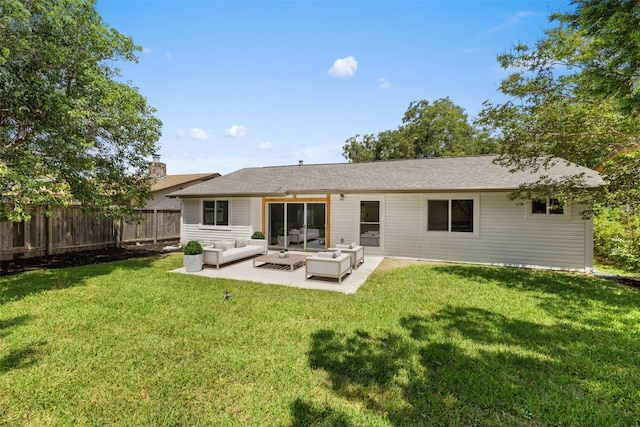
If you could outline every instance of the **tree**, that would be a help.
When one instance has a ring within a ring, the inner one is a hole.
[[[640,122],[639,118],[640,106],[640,6],[636,1],[620,0],[578,0],[571,3],[574,11],[554,14],[549,19],[556,23],[532,49],[525,45],[518,45],[498,57],[501,67],[515,71],[501,83],[500,91],[512,99],[502,104],[485,103],[477,123],[494,136],[498,142],[501,163],[516,170],[531,166],[542,171],[559,157],[589,167],[600,166],[607,185],[595,193],[586,187],[580,176],[569,177],[561,183],[542,179],[537,185],[524,187],[513,197],[532,198],[553,195],[580,201],[595,199],[615,204],[638,204],[640,197],[638,183],[640,179]]]
[[[403,124],[395,130],[388,130],[380,132],[377,136],[369,134],[363,136],[357,135],[348,139],[343,147],[343,157],[352,162],[358,162],[423,157],[436,157],[458,155],[486,154],[492,151],[491,141],[485,135],[479,134],[469,122],[466,114],[463,109],[455,104],[448,98],[443,98],[435,101],[431,105],[425,100],[411,102],[402,120]]]
[[[151,182],[148,176],[148,157],[157,150],[156,143],[160,136],[161,122],[153,115],[155,111],[132,85],[119,81],[119,71],[111,66],[118,60],[137,61],[135,54],[139,49],[132,40],[106,25],[97,13],[94,0],[4,0],[0,5],[0,219],[18,221],[30,219],[30,206],[39,205],[49,214],[57,207],[77,201],[86,210],[101,216],[126,217],[149,199]]]

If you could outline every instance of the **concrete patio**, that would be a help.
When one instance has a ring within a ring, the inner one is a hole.
[[[307,289],[334,291],[349,294],[355,293],[382,261],[384,257],[365,255],[363,263],[343,278],[342,283],[338,283],[337,279],[315,277],[305,278],[305,267],[303,266],[293,271],[268,269],[268,268],[253,267],[253,258],[223,265],[218,269],[208,265],[201,271],[193,273],[188,273],[182,268],[170,271],[175,273],[190,274],[204,277],[230,279],[286,286]],[[313,253],[293,251],[289,253],[309,256]],[[275,252],[269,250],[270,254]]]

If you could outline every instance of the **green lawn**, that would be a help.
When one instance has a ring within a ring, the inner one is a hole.
[[[19,275],[0,278],[0,425],[247,426],[562,425],[591,426],[638,425],[640,421],[640,291],[613,282],[574,274],[472,266],[421,264],[396,268],[386,261],[355,296],[166,273],[182,264],[179,254]],[[230,291],[231,299],[223,301],[224,291]]]

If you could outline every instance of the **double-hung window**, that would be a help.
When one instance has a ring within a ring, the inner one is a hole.
[[[205,200],[202,205],[203,211],[202,221],[203,225],[224,226],[229,225],[229,200]]]
[[[380,246],[380,201],[360,201],[360,245],[378,247]]]
[[[563,215],[565,212],[564,205],[561,201],[557,199],[551,198],[552,199],[540,200],[532,200],[531,205],[531,215]]]
[[[427,202],[427,231],[435,231],[456,232],[473,233],[475,228],[475,218],[474,211],[475,199],[429,199]]]

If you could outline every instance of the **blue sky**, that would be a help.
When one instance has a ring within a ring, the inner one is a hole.
[[[118,63],[123,78],[139,88],[164,124],[159,153],[170,174],[213,172],[225,174],[244,167],[296,164],[302,159],[306,164],[345,162],[341,148],[349,137],[398,128],[410,102],[424,99],[430,102],[447,96],[474,118],[485,100],[501,101],[497,88],[507,73],[499,67],[495,56],[519,42],[532,44],[543,37],[550,13],[570,7],[568,1],[334,1],[98,0],[97,9],[106,23],[126,35],[143,48],[138,63]]]

